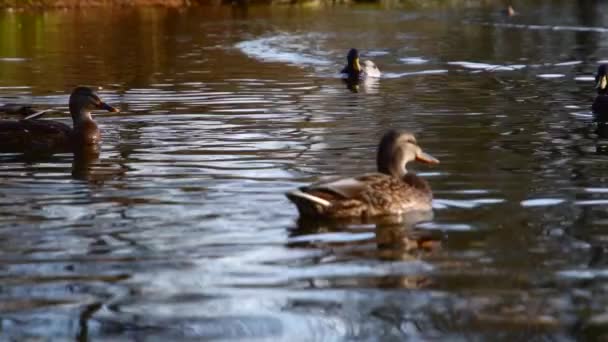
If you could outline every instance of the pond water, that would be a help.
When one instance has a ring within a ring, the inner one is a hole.
[[[104,134],[100,158],[81,163],[64,153],[38,160],[9,154],[0,155],[0,339],[42,338],[52,340],[326,340],[535,339],[570,340],[608,336],[608,177],[608,135],[593,124],[590,108],[594,95],[593,75],[599,62],[608,55],[608,3],[556,1],[527,3],[514,18],[503,18],[496,7],[444,7],[425,9],[383,9],[371,5],[324,7],[225,6],[182,10],[141,9],[0,13],[0,102],[25,102],[60,111],[50,117],[67,123],[67,99],[71,88],[80,84],[98,86],[102,97],[123,113],[99,113],[96,118]],[[375,170],[375,148],[381,134],[391,127],[415,131],[421,147],[442,161],[437,167],[413,166],[434,188],[434,216],[416,224],[375,222],[359,224],[302,221],[283,193],[326,176],[349,175]],[[349,90],[337,75],[350,47],[356,47],[385,73],[381,79]]]

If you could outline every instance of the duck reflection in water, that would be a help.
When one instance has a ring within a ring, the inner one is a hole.
[[[329,255],[314,262],[320,263],[328,256],[330,260],[373,259],[383,261],[404,262],[416,262],[432,256],[440,250],[442,237],[437,235],[437,232],[417,229],[414,224],[432,219],[432,212],[412,212],[407,220],[388,217],[374,219],[373,222],[366,222],[357,219],[341,220],[315,220],[307,218],[300,218],[297,223],[297,228],[291,231],[288,246],[294,248],[308,248],[321,249]],[[412,274],[389,274],[375,277],[353,275],[358,285],[391,288],[420,288],[432,285],[432,279],[424,272],[413,271]],[[315,279],[311,279],[311,285],[315,286]]]
[[[347,89],[354,93],[377,94],[379,91],[379,79],[375,78],[357,79],[343,78],[342,80],[346,86]]]
[[[87,147],[74,152],[74,156],[72,166],[72,177],[75,179],[86,181],[90,183],[101,184],[108,180],[120,178],[125,175],[128,170],[126,166],[107,160],[100,159],[100,154],[99,145],[94,146],[87,146]]]

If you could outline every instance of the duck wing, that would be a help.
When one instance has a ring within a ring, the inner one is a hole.
[[[48,120],[22,120],[18,121],[0,121],[0,152],[18,152],[43,150],[45,151],[58,149],[63,150],[69,148],[69,142],[72,130],[69,126],[59,122]]]
[[[363,63],[363,70],[366,77],[377,78],[381,77],[381,73],[378,67],[370,60],[365,60]]]
[[[429,186],[424,180],[410,173],[402,178],[398,178],[379,173],[373,173],[351,178],[342,178],[326,182],[318,183],[287,193],[287,197],[296,204],[301,214],[338,218],[342,217],[400,215],[410,211],[418,210],[425,211],[431,209],[432,194]]]
[[[370,185],[387,178],[391,178],[390,176],[379,173],[372,173],[354,177],[333,179],[333,180],[316,183],[309,186],[300,188],[301,191],[318,196],[327,200],[352,199],[359,197]]]

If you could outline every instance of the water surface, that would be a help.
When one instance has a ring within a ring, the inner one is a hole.
[[[3,338],[146,340],[293,340],[294,336],[305,340],[556,339],[605,338],[608,315],[606,240],[608,195],[606,134],[592,123],[590,109],[596,64],[607,56],[605,4],[561,2],[527,4],[515,18],[501,18],[497,8],[382,9],[369,6],[305,7],[228,6],[219,8],[70,11],[0,14],[0,102],[28,102],[60,111],[51,117],[67,122],[68,90],[79,84],[98,86],[104,100],[123,109],[121,114],[98,113],[104,141],[99,160],[82,161],[64,153],[39,160],[10,154],[0,155],[0,329]],[[434,216],[416,224],[383,222],[356,224],[302,221],[282,193],[326,176],[374,171],[376,142],[388,128],[404,128],[415,132],[422,147],[442,161],[437,167],[413,166],[435,189]],[[385,77],[350,90],[336,75],[350,46],[377,63]]]

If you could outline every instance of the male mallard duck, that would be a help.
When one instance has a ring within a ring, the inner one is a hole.
[[[607,72],[608,64],[601,64],[598,68],[595,78],[597,95],[593,103],[592,108],[593,113],[596,121],[604,122],[608,121],[608,79]]]
[[[369,77],[373,77],[377,78],[381,76],[381,73],[377,66],[371,61],[369,60],[364,61],[362,66],[360,62],[359,54],[357,49],[351,48],[347,56],[347,65],[342,69],[341,73],[346,75],[348,79],[357,79]]]
[[[401,215],[409,211],[422,210],[431,210],[432,192],[427,182],[414,174],[407,173],[406,164],[414,160],[437,165],[438,160],[422,151],[412,134],[398,130],[390,130],[381,139],[377,153],[377,164],[378,172],[366,174],[350,178],[343,178],[329,182],[323,182],[289,192],[285,195],[297,206],[301,216],[311,216],[325,218],[344,218]]]
[[[91,115],[91,110],[102,109],[112,112],[118,112],[119,110],[103,102],[92,89],[85,87],[77,87],[72,91],[69,101],[69,108],[73,122],[73,128],[60,122],[48,120],[39,120],[25,119],[17,121],[0,121],[0,152],[25,152],[48,151],[72,151],[83,146],[97,144],[100,139],[100,133],[97,125]]]

